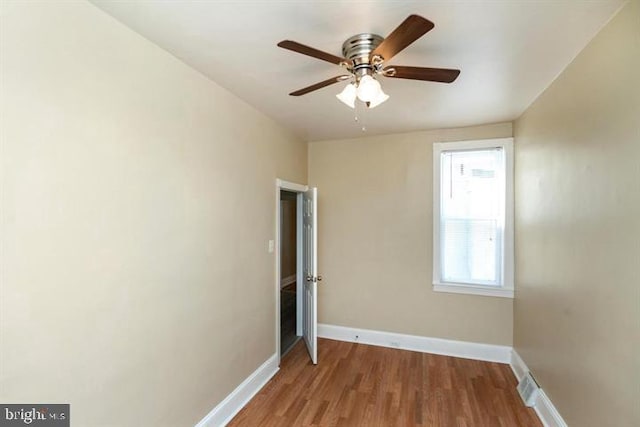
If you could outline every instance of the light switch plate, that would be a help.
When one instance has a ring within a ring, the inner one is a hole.
[[[273,240],[269,240],[268,243],[268,252],[273,254],[275,246],[275,241]]]

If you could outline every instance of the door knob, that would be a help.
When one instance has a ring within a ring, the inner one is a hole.
[[[321,280],[323,279],[321,275],[317,277],[318,282],[319,281],[323,281]]]
[[[310,282],[311,280],[312,282],[312,277],[310,276],[306,276],[306,281]]]

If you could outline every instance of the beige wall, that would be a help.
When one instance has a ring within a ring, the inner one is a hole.
[[[267,240],[275,238],[275,177],[297,182],[306,182],[306,145],[251,107],[86,2],[3,2],[1,29],[2,120],[1,327],[2,340],[0,402],[70,402],[73,426],[186,426],[195,424],[275,351],[274,256],[267,252]]]
[[[616,16],[516,123],[516,286],[514,339],[515,347],[569,425],[585,427],[617,426],[640,426],[640,217],[640,9],[636,1]]]
[[[319,188],[319,271],[325,277],[319,288],[319,322],[337,325],[476,342],[512,345],[512,299],[442,293],[432,291],[432,143],[439,141],[451,141],[512,136],[511,123],[476,127],[369,137],[349,140],[314,142],[309,146],[309,183]]]

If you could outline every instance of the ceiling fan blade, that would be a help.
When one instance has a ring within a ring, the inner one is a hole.
[[[288,95],[295,96],[300,96],[316,90],[317,90],[335,83],[349,79],[352,76],[348,75],[340,75],[342,76],[337,76],[323,81],[310,86],[304,88],[291,93]]]
[[[335,64],[339,64],[342,62],[346,61],[346,59],[316,49],[290,40],[285,40],[278,43],[277,46],[286,49],[309,56],[329,62]]]
[[[451,83],[456,80],[461,70],[454,69],[434,68],[403,66],[389,66],[384,68],[384,73],[385,77],[408,79],[430,81],[446,83]]]
[[[390,59],[433,28],[434,24],[430,21],[418,15],[410,15],[390,34],[382,42],[372,53],[372,55],[380,55],[386,62]]]

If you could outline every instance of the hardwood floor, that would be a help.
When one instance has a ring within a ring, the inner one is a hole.
[[[516,391],[516,380],[508,365],[328,340],[319,338],[319,365],[313,366],[309,361],[304,342],[300,341],[281,361],[281,369],[274,377],[231,422],[228,426],[403,426],[462,427],[480,426],[493,427],[542,426],[533,410],[524,406]]]

